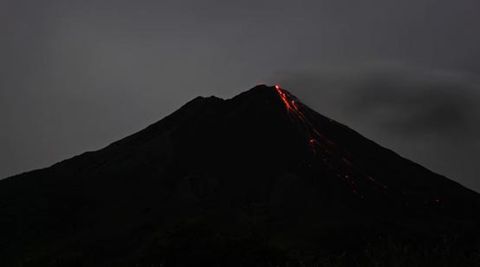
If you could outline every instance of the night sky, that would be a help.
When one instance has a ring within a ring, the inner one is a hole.
[[[107,0],[101,1],[0,0],[0,177],[46,166],[89,150],[95,150],[139,130],[171,113],[189,100],[199,95],[229,98],[260,83],[280,84],[319,112],[348,125],[369,138],[437,172],[479,191],[480,115],[480,0],[396,0],[228,1],[224,0],[186,1]]]

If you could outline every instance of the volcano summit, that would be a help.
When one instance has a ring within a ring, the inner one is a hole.
[[[14,176],[0,181],[0,263],[4,266],[269,266],[323,265],[332,262],[358,265],[385,262],[395,256],[408,261],[450,263],[423,249],[445,242],[454,242],[450,257],[470,263],[477,259],[480,195],[442,176],[432,172],[363,137],[351,129],[313,111],[287,91],[277,86],[260,85],[231,99],[197,97],[172,114],[141,131],[94,152],[88,152],[46,168]]]

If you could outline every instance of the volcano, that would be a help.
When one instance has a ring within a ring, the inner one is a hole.
[[[364,253],[377,244],[381,248],[393,242],[414,251],[452,239],[456,248],[469,257],[478,241],[480,195],[397,154],[367,139],[348,127],[315,112],[286,90],[276,86],[259,85],[228,100],[215,97],[197,97],[170,115],[143,130],[97,151],[85,153],[43,169],[14,176],[0,181],[0,263],[5,266],[278,266],[325,263],[324,258],[339,261],[373,260]],[[381,257],[382,250],[372,257]]]

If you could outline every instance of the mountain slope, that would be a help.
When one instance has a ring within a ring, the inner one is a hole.
[[[421,240],[449,234],[472,233],[479,222],[480,195],[442,176],[438,175],[379,146],[350,129],[313,111],[284,89],[261,85],[228,100],[198,97],[162,120],[135,134],[94,152],[89,152],[44,169],[23,174],[0,181],[0,233],[2,237],[0,257],[8,265],[66,265],[80,263],[84,265],[130,265],[149,262],[164,263],[168,266],[191,264],[193,260],[210,264],[223,262],[227,265],[247,258],[254,262],[281,260],[293,251],[307,252],[327,248],[333,250],[359,247],[379,235],[422,235]]]

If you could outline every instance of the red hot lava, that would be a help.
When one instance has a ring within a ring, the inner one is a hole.
[[[349,153],[337,147],[335,143],[319,132],[316,127],[304,113],[301,109],[302,104],[298,105],[296,100],[286,91],[281,89],[280,85],[275,85],[275,89],[284,105],[290,117],[303,128],[306,135],[308,145],[312,151],[314,157],[319,158],[331,169],[338,173],[338,177],[344,181],[350,188],[353,193],[363,199],[364,197],[362,196],[357,188],[356,180],[363,179],[373,184],[378,188],[386,192],[387,187],[380,183],[370,176],[358,170],[355,170],[348,155]]]

